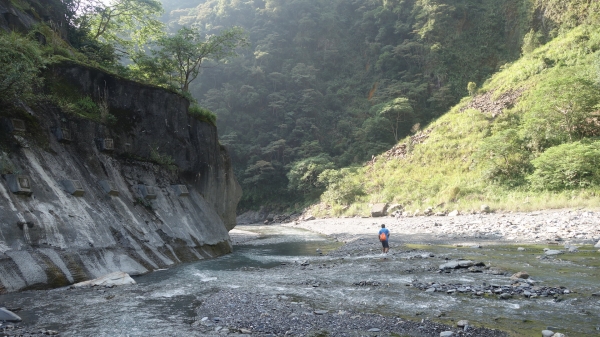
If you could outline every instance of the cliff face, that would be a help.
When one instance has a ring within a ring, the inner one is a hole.
[[[134,275],[184,262],[208,258],[231,252],[228,231],[235,226],[235,211],[241,192],[232,170],[226,150],[218,144],[216,127],[196,120],[187,113],[188,101],[179,95],[160,89],[125,80],[92,68],[66,62],[47,69],[45,79],[48,92],[63,91],[75,96],[90,98],[115,117],[108,122],[87,118],[68,112],[49,102],[15,108],[0,107],[0,280],[0,293],[33,288],[55,287],[96,277],[115,271],[124,271]]]

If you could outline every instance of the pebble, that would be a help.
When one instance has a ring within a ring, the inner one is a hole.
[[[450,337],[454,336],[454,332],[450,331],[445,331],[440,333],[440,337]]]
[[[327,311],[329,310],[316,310],[315,309],[314,314],[319,315],[323,315],[329,312]]]
[[[469,321],[467,320],[461,320],[457,322],[457,326],[460,327],[464,327],[469,325]]]
[[[552,337],[554,334],[554,332],[550,330],[543,330],[542,333],[542,337]]]
[[[378,332],[382,331],[378,328],[372,328],[367,331],[369,332]]]

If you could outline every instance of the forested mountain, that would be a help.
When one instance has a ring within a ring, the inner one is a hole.
[[[197,26],[205,34],[217,33],[226,27],[241,26],[249,36],[250,47],[226,64],[206,67],[190,91],[200,104],[217,114],[221,142],[232,152],[235,170],[244,190],[242,208],[268,204],[283,205],[315,200],[327,185],[317,178],[325,169],[338,169],[358,165],[387,150],[403,138],[442,115],[468,93],[468,83],[472,91],[506,63],[516,60],[521,54],[524,37],[528,36],[531,44],[540,44],[558,34],[559,22],[550,12],[560,13],[561,1],[507,0],[295,0],[190,0],[186,1],[162,0],[166,13],[164,20],[172,31],[184,26]]]

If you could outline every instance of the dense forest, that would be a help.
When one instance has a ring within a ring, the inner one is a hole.
[[[225,65],[208,66],[191,88],[192,95],[217,115],[221,142],[231,150],[237,175],[245,191],[241,208],[269,204],[282,205],[315,200],[326,187],[317,178],[324,170],[358,165],[387,150],[398,141],[443,114],[468,93],[468,82],[481,83],[506,63],[519,58],[524,36],[532,29],[540,41],[555,33],[556,27],[549,22],[536,22],[534,4],[523,0],[443,1],[435,0],[381,1],[321,0],[261,1],[210,0],[206,1],[163,1],[167,13],[165,20],[172,31],[184,26],[197,26],[206,34],[217,33],[224,27],[241,26],[248,35],[250,46]]]
[[[17,84],[0,90],[5,98],[18,92],[33,93],[43,65],[64,58],[95,66],[125,77],[167,88],[188,97],[192,105],[190,112],[207,123],[218,123],[221,144],[229,148],[237,177],[245,191],[239,210],[268,206],[274,209],[299,209],[321,200],[313,211],[331,214],[362,214],[374,202],[400,203],[407,208],[470,208],[484,200],[509,209],[508,199],[521,206],[534,195],[541,201],[595,198],[599,183],[598,114],[600,71],[598,32],[600,6],[598,1],[572,0],[301,0],[120,0],[116,1],[60,0],[67,11],[64,28],[40,25],[28,37],[0,33],[0,46],[14,63],[3,72],[7,79],[18,78]],[[102,103],[84,97],[68,100],[54,94],[55,103],[76,114],[112,124],[111,111],[102,111]],[[35,43],[36,33],[45,36],[45,46]],[[38,2],[13,0],[24,7]],[[556,166],[557,159],[572,158]],[[67,44],[55,35],[67,36]]]

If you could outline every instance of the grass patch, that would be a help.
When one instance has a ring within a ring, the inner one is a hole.
[[[214,113],[207,109],[203,108],[196,104],[194,104],[189,107],[188,113],[197,120],[216,126],[216,123],[217,117]]]

